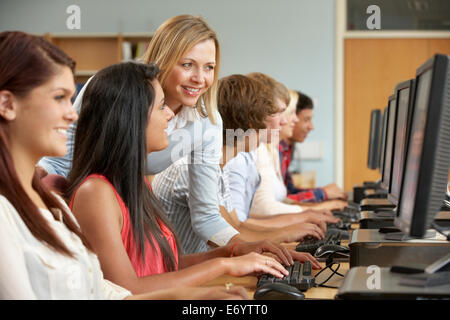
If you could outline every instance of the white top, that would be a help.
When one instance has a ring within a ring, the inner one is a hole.
[[[302,211],[302,208],[298,205],[287,204],[283,202],[287,196],[287,190],[281,177],[281,173],[278,150],[272,147],[273,148],[272,152],[269,152],[267,144],[261,143],[259,147],[256,150],[256,165],[262,181],[256,191],[250,211],[250,216],[255,215],[268,215],[294,213],[298,213]]]
[[[104,279],[97,256],[86,248],[79,237],[73,233],[59,220],[55,219],[49,210],[39,209],[41,213],[55,233],[75,256],[75,258],[71,258],[55,251],[46,244],[36,239],[29,230],[14,207],[4,196],[0,195],[0,300],[7,299],[55,299],[59,300],[78,299],[122,299],[131,295],[129,291]],[[76,221],[69,209],[61,198],[57,196],[72,218]],[[57,214],[61,220],[61,212],[56,208]]]

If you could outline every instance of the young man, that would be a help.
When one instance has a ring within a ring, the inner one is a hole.
[[[279,147],[282,177],[287,189],[287,198],[303,204],[306,202],[321,202],[325,200],[346,199],[346,195],[344,191],[338,187],[335,183],[333,183],[321,188],[307,189],[301,189],[294,186],[291,174],[288,169],[292,159],[293,149],[295,142],[302,143],[314,128],[312,120],[313,116],[313,102],[309,96],[297,91],[297,100],[295,113],[298,120],[293,124],[293,130],[282,130]],[[334,201],[328,203],[345,206],[345,202],[341,201]]]
[[[245,241],[254,241],[268,239],[277,242],[288,242],[299,241],[308,236],[319,238],[323,237],[326,222],[332,221],[337,222],[331,216],[304,213],[295,215],[289,215],[289,221],[284,221],[285,228],[276,228],[274,222],[267,219],[264,225],[253,225],[249,219],[240,220],[236,211],[244,210],[244,215],[248,218],[249,204],[235,208],[234,194],[230,192],[229,173],[226,168],[226,164],[231,161],[236,161],[235,155],[247,154],[258,145],[260,140],[265,139],[265,120],[272,116],[279,116],[279,111],[273,100],[272,94],[266,90],[262,84],[243,75],[233,75],[219,80],[218,106],[223,122],[223,144],[222,154],[223,160],[221,166],[218,197],[220,205],[220,211],[229,224],[223,224],[220,229],[212,238],[199,233],[200,228],[192,223],[189,206],[188,185],[188,162],[186,158],[179,160],[166,170],[155,176],[152,185],[154,192],[159,199],[178,233],[184,252],[189,253],[207,251],[208,245],[213,246],[222,245],[228,243],[238,236]],[[246,185],[240,192],[250,203],[254,192],[253,188],[258,182],[259,177],[256,172],[254,182]],[[205,216],[204,220],[214,218]]]

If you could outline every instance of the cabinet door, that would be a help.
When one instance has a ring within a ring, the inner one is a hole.
[[[364,181],[376,181],[381,178],[378,170],[367,169],[367,161],[370,119],[370,113],[372,109],[383,109],[387,105],[388,97],[392,94],[396,84],[415,77],[416,69],[436,53],[450,54],[450,39],[346,39],[344,45],[345,51],[344,70],[344,188],[348,191],[352,190],[353,186]]]

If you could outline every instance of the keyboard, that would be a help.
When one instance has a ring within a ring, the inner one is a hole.
[[[334,230],[327,230],[327,231],[326,235],[324,239],[308,238],[301,242],[297,245],[295,250],[299,252],[307,252],[314,256],[315,253],[318,248],[323,245],[328,244],[335,244],[340,245],[341,241],[341,234],[337,232],[329,232]]]
[[[330,228],[334,229],[349,230],[351,229],[351,223],[347,222],[340,221],[337,223],[327,223],[327,229]]]
[[[333,215],[338,218],[339,218],[345,223],[355,223],[359,221],[360,217],[360,212],[361,211],[356,208],[350,207],[346,207],[342,210],[332,210]]]
[[[264,274],[258,277],[257,287],[263,286],[268,283],[273,283],[278,282],[287,284],[295,287],[301,291],[306,291],[311,287],[315,286],[315,279],[312,275],[312,266],[309,260],[302,264],[298,261],[295,261],[293,265],[285,267],[289,271],[289,275],[282,278],[277,278],[270,274]]]

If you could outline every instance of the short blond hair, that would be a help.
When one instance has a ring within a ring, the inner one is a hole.
[[[165,82],[170,71],[181,58],[187,52],[200,42],[210,39],[214,40],[216,51],[216,65],[214,69],[214,79],[209,89],[201,96],[196,105],[198,111],[204,117],[208,116],[212,123],[216,124],[218,78],[220,61],[220,45],[216,33],[201,16],[179,15],[168,19],[162,24],[158,28],[151,40],[147,49],[142,58],[147,63],[153,62],[159,67],[161,71],[158,77],[162,87],[165,88]],[[202,101],[204,102],[206,111],[202,106]]]

